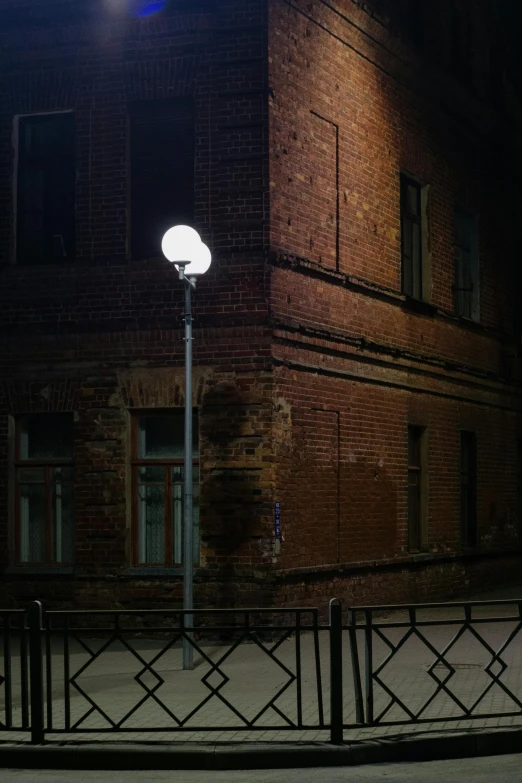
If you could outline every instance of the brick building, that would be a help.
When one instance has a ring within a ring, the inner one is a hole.
[[[198,604],[218,606],[280,602],[321,605],[332,595],[356,602],[450,597],[465,588],[517,578],[521,562],[522,448],[519,293],[520,113],[499,53],[503,48],[492,3],[324,0],[84,0],[0,0],[3,22],[0,31],[0,529],[3,603],[21,603],[38,596],[54,605],[136,607],[176,604],[181,598],[181,509],[184,385],[181,284],[158,250],[162,232],[176,221],[194,224],[213,251],[213,266],[199,283],[194,302],[194,420],[198,435],[194,456],[199,497],[195,513]],[[280,540],[274,525],[275,504],[280,504]]]

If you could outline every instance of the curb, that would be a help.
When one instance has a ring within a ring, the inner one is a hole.
[[[94,770],[230,770],[349,766],[380,763],[425,761],[518,753],[522,748],[522,728],[469,734],[398,740],[379,740],[335,746],[326,743],[296,744],[186,744],[136,745],[96,744],[88,745],[74,744],[12,745],[0,746],[0,768]]]

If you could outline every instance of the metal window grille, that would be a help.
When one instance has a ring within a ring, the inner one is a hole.
[[[74,559],[74,501],[73,468],[73,419],[71,414],[40,414],[21,418],[16,425],[15,485],[17,560],[20,564],[56,564],[71,563]]]
[[[149,413],[133,418],[133,451],[132,456],[133,492],[134,562],[141,565],[168,566],[182,565],[183,556],[184,419],[182,411],[173,413]],[[196,435],[193,451],[193,490],[194,562],[199,563],[199,452]],[[194,413],[193,432],[198,433],[197,413]]]

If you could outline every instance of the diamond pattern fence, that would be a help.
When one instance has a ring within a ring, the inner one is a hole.
[[[36,601],[25,611],[0,611],[0,733],[25,732],[35,744],[56,735],[119,739],[136,732],[171,736],[185,732],[249,733],[269,731],[328,731],[333,743],[342,743],[344,730],[368,727],[421,724],[522,715],[522,601],[459,603],[343,608],[333,598],[328,622],[320,622],[316,608],[194,610],[194,625],[186,628],[183,610],[47,611]],[[182,644],[186,638],[194,649],[194,668],[188,672],[182,669]]]
[[[357,723],[368,726],[497,718],[522,715],[522,601],[491,601],[483,602],[398,606],[353,607],[348,614],[357,702]]]

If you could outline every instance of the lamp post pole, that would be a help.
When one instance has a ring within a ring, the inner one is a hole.
[[[185,433],[184,456],[184,514],[183,537],[184,544],[183,551],[184,577],[183,603],[185,628],[193,626],[193,480],[193,466],[192,462],[193,448],[192,415],[192,326],[191,295],[192,289],[195,285],[195,278],[185,278],[184,268],[180,266],[179,275],[184,282],[185,292],[185,365],[186,374],[185,381]],[[189,634],[190,638],[183,637],[183,670],[193,670],[193,648],[190,640],[193,634]]]
[[[185,426],[184,451],[184,494],[183,517],[183,586],[184,631],[183,642],[183,670],[193,670],[193,575],[194,571],[193,538],[193,461],[192,402],[192,322],[191,299],[192,289],[195,289],[197,276],[204,274],[209,269],[211,262],[211,254],[209,248],[202,242],[198,232],[189,226],[177,225],[167,231],[162,240],[162,250],[166,258],[175,265],[185,288]]]

